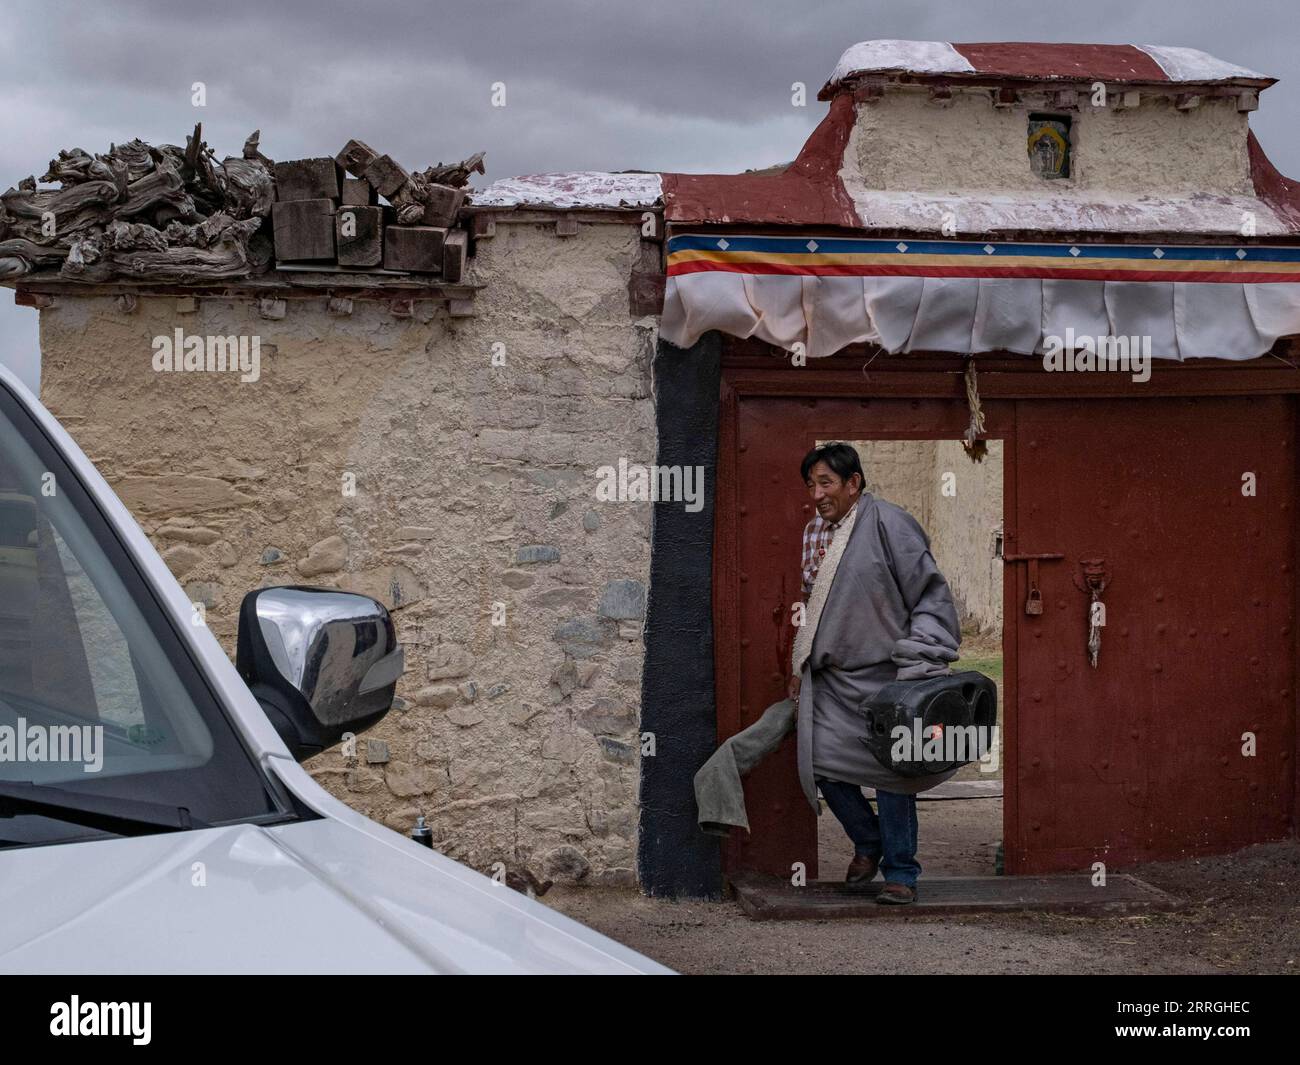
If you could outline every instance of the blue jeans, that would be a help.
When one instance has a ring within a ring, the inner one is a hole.
[[[915,888],[922,867],[916,859],[918,833],[915,795],[875,790],[879,817],[858,785],[819,776],[816,781],[829,808],[842,825],[854,845],[856,855],[877,859],[885,881],[903,884]]]

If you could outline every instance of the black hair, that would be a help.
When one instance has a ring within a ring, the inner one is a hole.
[[[851,445],[841,442],[831,442],[813,448],[803,459],[800,467],[802,480],[807,482],[811,468],[819,462],[825,462],[834,473],[846,482],[856,473],[861,477],[861,488],[865,490],[866,480],[858,452]]]

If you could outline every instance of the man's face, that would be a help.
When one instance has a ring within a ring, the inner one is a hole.
[[[860,477],[855,471],[845,482],[823,461],[819,461],[810,468],[806,483],[812,499],[822,519],[830,523],[835,523],[845,516],[860,496],[862,486]]]

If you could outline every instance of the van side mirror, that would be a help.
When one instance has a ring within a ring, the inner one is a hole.
[[[391,617],[383,605],[366,596],[335,590],[293,586],[258,589],[246,595],[240,607],[236,668],[295,757],[300,762],[340,742],[347,732],[357,733],[377,723],[392,706],[397,681],[404,669],[402,648],[397,641]]]

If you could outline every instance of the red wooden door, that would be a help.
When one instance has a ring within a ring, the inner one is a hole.
[[[1033,873],[1218,852],[1288,835],[1294,807],[1295,698],[1294,449],[1291,399],[1260,397],[1030,400],[1017,403],[1013,465],[1016,513],[1008,515],[1006,554],[1061,553],[1063,559],[1038,563],[1042,614],[1026,615],[1029,564],[1008,562],[1007,613],[1016,615],[1013,669],[1017,677],[1007,750],[1006,862],[1009,873]],[[1086,649],[1089,597],[1079,586],[1087,559],[1102,559],[1108,583],[1098,666],[1090,666]],[[1255,757],[1242,756],[1245,733],[1256,736]],[[1253,474],[1254,495],[1242,493]]]
[[[801,459],[818,440],[919,439],[958,439],[968,426],[969,412],[964,402],[932,399],[872,399],[740,397],[731,394],[721,442],[715,577],[715,628],[719,741],[752,724],[770,704],[784,697],[793,633],[791,607],[799,601],[801,534],[813,511],[798,473]],[[744,782],[750,835],[737,834],[723,852],[727,871],[755,870],[789,878],[794,862],[803,862],[810,878],[818,876],[816,819],[802,792],[797,775],[795,737],[790,735],[781,749],[761,763]],[[1013,412],[1010,403],[985,403],[988,435],[1004,436]]]

